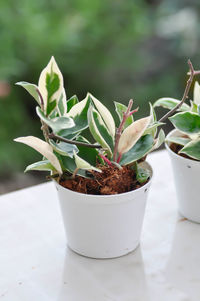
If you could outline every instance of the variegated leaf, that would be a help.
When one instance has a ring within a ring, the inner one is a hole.
[[[97,110],[100,114],[108,129],[110,133],[113,138],[115,137],[115,123],[113,118],[110,112],[99,100],[95,98],[92,94],[88,93],[88,94],[90,98],[94,104]]]
[[[196,105],[200,105],[200,86],[198,82],[196,81],[194,85],[193,98],[193,100]]]
[[[73,119],[69,117],[58,117],[50,119],[51,118],[46,117],[42,111],[39,107],[36,107],[36,112],[38,116],[39,116],[41,120],[43,120],[45,124],[46,124],[52,129],[54,133],[57,133],[61,131],[61,130],[73,128],[72,127],[75,125]]]
[[[74,105],[68,113],[68,116],[72,118],[73,118],[75,125],[69,129],[63,130],[58,134],[60,135],[69,139],[70,139],[75,136],[88,127],[88,123],[87,116],[88,109],[90,105],[90,101],[88,97],[85,98],[85,99],[78,103]]]
[[[93,166],[83,159],[78,156],[74,150],[74,156],[76,165],[78,169],[91,170],[97,171],[98,172],[102,172],[101,170]]]
[[[46,142],[36,137],[31,136],[28,136],[24,137],[20,137],[13,140],[17,142],[23,143],[31,147],[40,153],[46,158],[47,158],[54,167],[58,172],[60,174],[62,174],[62,170],[58,159],[53,152],[53,150],[51,146]]]
[[[62,141],[58,143],[55,143],[54,141],[50,139],[49,142],[52,147],[54,150],[56,152],[64,156],[68,156],[72,158],[73,156],[74,150],[77,154],[78,150],[78,149],[76,145],[67,143],[66,142],[62,142]]]
[[[118,102],[114,102],[115,106],[115,109],[118,115],[120,122],[121,122],[123,118],[123,114],[127,111],[127,106],[125,106],[125,105]],[[134,119],[133,120],[133,115],[130,115],[126,120],[124,126],[124,128],[128,127],[129,125],[133,123]]]
[[[162,144],[165,140],[165,134],[162,128],[159,132],[158,136],[155,140],[155,143],[151,151],[158,149]]]
[[[178,152],[181,153],[185,154],[191,158],[198,160],[200,160],[200,138],[195,139],[197,140],[193,140],[191,141],[182,148],[182,149]]]
[[[159,99],[153,104],[154,109],[156,107],[162,107],[170,110],[174,108],[175,108],[176,105],[180,103],[180,100],[179,100],[172,98],[168,97],[164,97]],[[181,112],[188,111],[190,110],[190,107],[185,103],[183,103],[179,109],[177,110],[179,111],[183,111]]]
[[[60,97],[58,101],[57,108],[59,116],[65,116],[67,112],[67,102],[66,95],[64,87]]]
[[[122,155],[122,157],[120,161],[120,165],[127,165],[132,163],[140,159],[150,152],[154,144],[154,140],[152,136],[150,135],[143,135],[130,150]]]
[[[97,110],[95,110],[93,106],[90,106],[90,107],[88,111],[88,122],[90,131],[96,141],[104,148],[105,148],[108,153],[109,157],[113,156],[112,155],[113,141],[112,137],[109,132],[103,120]]]
[[[34,170],[41,171],[55,171],[55,169],[51,163],[47,160],[41,160],[43,161],[39,161],[29,165],[29,166],[26,167],[25,172]]]
[[[69,99],[67,101],[67,112],[69,112],[73,106],[74,106],[78,103],[79,103],[78,97],[75,95],[74,95]]]
[[[150,116],[138,120],[134,122],[128,127],[124,130],[119,140],[118,150],[119,154],[122,154],[128,152],[136,143],[144,133],[148,126],[151,120],[151,116]]]
[[[20,81],[22,82],[18,82],[15,84],[21,86],[26,89],[33,98],[37,101],[40,106],[41,104],[38,92],[37,91],[38,87],[34,84],[28,83],[29,82]]]
[[[51,60],[41,73],[40,76],[39,80],[38,85],[39,90],[43,98],[44,104],[44,112],[47,113],[48,109],[48,105],[51,101],[55,100],[58,102],[63,92],[63,78],[62,74],[59,69],[55,60],[54,57],[51,57]]]

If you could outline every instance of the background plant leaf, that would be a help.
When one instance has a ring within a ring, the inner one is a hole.
[[[159,99],[153,104],[154,109],[156,107],[162,107],[170,110],[174,108],[176,105],[180,103],[180,100],[179,100],[172,98],[168,97],[164,97]],[[190,107],[185,103],[183,103],[181,107],[177,110],[179,111],[183,111],[181,112],[188,111],[190,110]]]
[[[198,114],[191,112],[184,112],[182,113],[178,113],[171,117],[169,117],[169,119],[172,123],[178,130],[187,134],[191,134],[200,133],[200,117]]]
[[[190,157],[197,160],[200,160],[200,138],[199,138],[196,140],[191,141],[183,147],[179,153],[185,154]]]

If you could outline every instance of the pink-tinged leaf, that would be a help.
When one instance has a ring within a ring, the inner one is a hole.
[[[133,147],[143,134],[146,129],[148,126],[151,120],[151,116],[144,118],[138,120],[134,122],[124,130],[119,140],[118,151],[119,154],[122,154],[127,152]]]

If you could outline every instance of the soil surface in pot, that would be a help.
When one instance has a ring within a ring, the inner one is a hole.
[[[175,143],[171,143],[170,145],[170,149],[178,155],[180,156],[191,160],[197,161],[199,160],[196,160],[190,157],[185,154],[179,153],[179,151],[184,147]]]
[[[78,192],[87,194],[100,195],[110,195],[123,193],[131,191],[141,187],[146,184],[148,180],[141,184],[137,181],[135,171],[128,166],[123,166],[121,170],[115,167],[102,166],[98,166],[102,171],[102,173],[96,172],[92,172],[95,178],[93,179],[84,178],[76,175],[75,179],[60,180],[60,185],[71,190]]]

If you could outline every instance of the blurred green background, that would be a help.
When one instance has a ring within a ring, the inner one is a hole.
[[[46,65],[53,54],[65,78],[65,85],[68,97],[76,93],[80,99],[89,91],[102,101],[114,112],[113,101],[119,101],[127,104],[130,98],[135,99],[135,107],[140,107],[137,117],[148,115],[148,101],[153,102],[161,96],[181,97],[185,86],[187,67],[187,59],[190,57],[196,69],[200,69],[200,57],[199,53],[200,29],[199,23],[200,13],[200,1],[196,0],[185,1],[127,0],[61,0],[57,1],[49,0],[36,0],[32,1],[24,0],[1,0],[0,5],[0,166],[0,193],[20,188],[44,180],[45,176],[37,173],[23,176],[23,171],[26,165],[40,159],[40,155],[33,150],[13,142],[13,138],[25,135],[41,135],[39,121],[36,117],[35,108],[35,101],[21,88],[13,84],[22,80],[33,83],[37,83],[40,72]],[[159,109],[159,114],[164,113]]]

